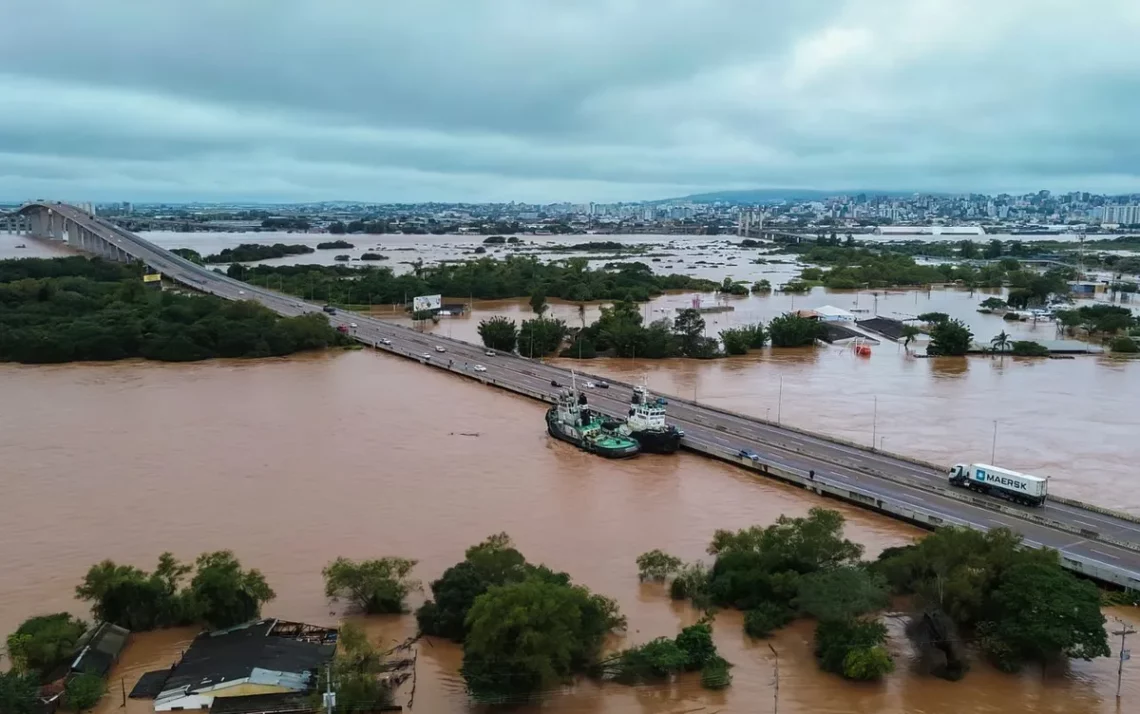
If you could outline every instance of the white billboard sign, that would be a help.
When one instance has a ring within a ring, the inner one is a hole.
[[[413,311],[416,312],[427,310],[439,310],[441,307],[441,295],[428,295],[426,296],[418,296],[413,298]]]

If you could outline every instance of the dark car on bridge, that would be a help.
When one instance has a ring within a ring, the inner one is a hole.
[[[755,452],[749,449],[742,449],[737,454],[737,458],[748,459],[754,462],[760,462],[760,456]]]
[[[336,308],[330,305],[327,305],[323,307],[323,311],[329,314],[336,314]]]

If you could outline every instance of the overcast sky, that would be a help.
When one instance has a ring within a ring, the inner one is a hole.
[[[1140,191],[1140,0],[4,0],[0,32],[0,199],[127,200],[604,201],[654,199],[709,190],[770,187],[969,191]]]

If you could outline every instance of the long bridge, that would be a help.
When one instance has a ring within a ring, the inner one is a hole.
[[[677,397],[670,397],[670,419],[685,430],[684,447],[798,487],[927,527],[955,524],[984,530],[1005,525],[1023,536],[1028,545],[1058,549],[1065,567],[1101,581],[1140,590],[1140,517],[1056,496],[1037,509],[949,487],[945,467],[781,425]],[[286,317],[322,310],[318,305],[238,281],[186,260],[102,218],[62,203],[30,203],[0,218],[0,226],[49,241],[60,241],[83,252],[117,261],[141,261],[169,279],[200,291],[233,300],[253,300]],[[482,346],[421,332],[362,314],[340,311],[328,319],[335,325],[357,325],[351,334],[363,344],[547,403],[553,399],[551,382],[568,383],[571,371],[509,353],[488,353]],[[613,416],[626,415],[632,386],[608,379],[611,389],[591,391],[591,406]],[[743,448],[759,454],[759,461],[737,456]],[[485,373],[470,370],[476,363],[486,366]],[[434,351],[436,345],[446,348],[445,355]],[[579,372],[581,378],[604,379]]]

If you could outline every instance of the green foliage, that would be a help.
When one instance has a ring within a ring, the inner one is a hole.
[[[192,601],[198,618],[210,626],[216,628],[224,628],[244,623],[258,617],[263,604],[275,598],[275,594],[257,569],[243,570],[232,551],[225,550],[201,554],[196,561],[196,571],[189,585],[188,594]]]
[[[776,523],[766,527],[753,527],[735,532],[720,530],[715,532],[709,551],[717,557],[708,579],[707,590],[709,599],[713,604],[745,610],[759,609],[771,604],[791,609],[800,591],[800,581],[803,576],[820,570],[855,564],[862,553],[861,546],[842,538],[843,518],[838,512],[814,507],[806,518],[781,516]]]
[[[475,599],[493,586],[522,581],[530,577],[540,577],[564,584],[570,582],[566,574],[554,573],[545,567],[530,565],[515,547],[506,533],[499,533],[488,538],[479,544],[468,548],[463,561],[447,569],[440,578],[430,584],[434,600],[428,600],[416,613],[418,625],[424,634],[442,637],[458,642],[462,642],[466,634],[466,618]]]
[[[980,307],[983,308],[993,310],[1005,308],[1007,303],[1002,299],[995,297],[988,297],[980,303]]]
[[[79,674],[67,680],[64,693],[64,702],[67,708],[73,711],[82,712],[94,707],[106,692],[106,684],[102,677],[94,674]]]
[[[800,578],[796,605],[800,611],[819,620],[846,620],[885,607],[888,603],[885,580],[879,575],[859,566],[845,565],[810,573]]]
[[[754,294],[763,294],[770,293],[772,289],[771,283],[766,279],[761,279],[753,284],[751,291]]]
[[[596,664],[606,635],[626,625],[613,600],[590,593],[585,587],[534,577],[520,582],[494,586],[476,598],[467,616],[468,633],[464,641],[464,654],[461,672],[471,695],[479,701],[500,701],[509,697],[532,694],[562,683]]]
[[[547,303],[546,296],[541,290],[535,290],[530,296],[529,303],[533,312],[538,315],[543,315],[549,308]]]
[[[339,557],[323,569],[326,596],[334,600],[343,598],[349,601],[358,609],[369,614],[401,613],[405,611],[405,599],[410,592],[420,588],[419,583],[407,577],[418,561],[395,557],[385,557],[380,559],[356,562],[346,558]]]
[[[6,672],[0,671],[0,712],[7,714],[35,714],[41,710],[38,699],[39,685],[37,674],[33,672],[22,672],[16,669],[12,669]]]
[[[595,300],[647,300],[668,290],[713,291],[719,284],[708,280],[681,275],[658,276],[643,262],[627,262],[612,270],[589,270],[587,258],[571,258],[553,263],[544,263],[534,256],[511,256],[502,260],[486,257],[464,262],[425,266],[406,274],[396,275],[391,268],[372,266],[265,265],[249,266],[244,277],[252,284],[271,286],[293,295],[328,301],[334,296],[344,304],[367,304],[371,295],[372,302],[403,303],[406,296],[436,294],[491,299],[522,298],[539,292],[548,297],[580,302]]]
[[[524,320],[518,334],[518,348],[520,354],[530,357],[541,357],[558,351],[568,334],[567,324],[563,320],[539,317],[529,320]]]
[[[820,322],[791,313],[786,313],[772,319],[768,326],[768,332],[773,347],[798,347],[814,345],[816,340],[822,337],[825,333],[825,328]]]
[[[821,281],[823,274],[823,270],[816,267],[803,268],[800,275],[800,279],[811,282]]]
[[[0,260],[0,361],[40,363],[138,358],[168,361],[188,361],[222,357],[256,357],[275,356],[346,343],[320,313],[284,318],[251,301],[229,302],[213,296],[154,291],[142,286],[140,267],[108,263],[95,258]]]
[[[849,679],[876,679],[894,668],[884,648],[887,631],[883,624],[872,620],[850,619],[824,620],[817,625],[815,636],[815,655],[822,669]],[[882,650],[882,655],[872,653],[876,649]]]
[[[678,338],[681,354],[687,357],[705,359],[717,356],[718,350],[718,344],[715,339],[703,337],[706,324],[701,314],[696,309],[688,308],[680,311],[673,323],[674,331]]]
[[[234,248],[223,249],[220,253],[206,256],[203,261],[208,264],[244,262],[248,262],[312,253],[316,252],[313,248],[305,245],[297,244],[288,245],[280,243],[271,245],[255,244],[241,244]]]
[[[318,243],[316,247],[318,250],[335,249],[353,249],[355,245],[347,241],[338,239],[338,240],[324,242]]]
[[[711,571],[702,562],[695,562],[685,566],[679,571],[670,584],[670,597],[675,600],[690,599],[695,607],[706,609],[712,604],[709,592],[709,585],[711,578]]]
[[[195,250],[188,248],[176,248],[171,250],[171,252],[198,265],[203,265],[204,263],[202,256]]]
[[[796,279],[794,279],[782,285],[780,289],[782,293],[797,294],[803,294],[811,291],[812,287],[809,283]]]
[[[1008,334],[1004,330],[990,340],[992,350],[1003,353],[1009,350],[1012,346],[1012,342]]]
[[[1131,337],[1122,335],[1113,338],[1110,344],[1110,350],[1117,353],[1132,354],[1140,352],[1140,345]]]
[[[730,685],[732,680],[732,676],[729,670],[731,666],[726,660],[719,656],[704,665],[701,670],[701,681],[702,687],[713,690],[722,689]]]
[[[791,608],[784,604],[764,600],[745,613],[744,622],[744,632],[752,638],[767,638],[776,630],[791,622],[795,617],[795,611]]]
[[[949,321],[949,315],[941,312],[926,312],[918,315],[916,319],[921,322],[927,323],[933,325]]]
[[[340,262],[348,262],[350,259],[350,255],[346,254],[339,254],[334,256],[334,260]]]
[[[7,638],[7,653],[15,669],[22,671],[33,670],[43,674],[74,654],[77,641],[87,628],[87,624],[65,612],[55,614],[33,617],[26,620]]]
[[[485,347],[506,352],[514,352],[517,343],[518,331],[515,321],[503,316],[494,316],[488,319],[481,320],[478,327],[478,332]]]
[[[747,296],[749,293],[749,287],[745,284],[740,282],[734,281],[730,278],[726,277],[718,288],[718,292],[740,296]]]
[[[712,637],[711,627],[705,620],[697,624],[685,628],[672,640],[662,637],[641,645],[623,650],[599,663],[598,670],[605,676],[627,685],[664,679],[680,672],[701,670],[711,667],[716,668],[722,666],[726,674],[729,665],[719,655]],[[730,676],[718,686],[728,686]]]
[[[768,335],[762,324],[758,324],[727,329],[720,332],[726,354],[734,355],[746,354],[751,349],[762,348],[767,341]]]
[[[1033,297],[1033,293],[1026,288],[1015,288],[1010,290],[1007,299],[1008,306],[1015,309],[1023,309],[1027,308]]]
[[[644,581],[648,580],[662,582],[669,576],[679,571],[683,564],[680,558],[668,554],[657,549],[639,555],[636,560],[639,571],[639,580]]]
[[[1000,669],[1016,671],[1024,661],[1045,663],[1064,657],[1086,659],[1111,655],[1104,628],[1105,619],[1100,610],[1099,594],[1092,583],[1079,580],[1055,563],[1040,560],[1019,562],[1004,572],[999,585],[991,594],[986,614],[987,620],[979,626],[982,647]]]
[[[908,349],[911,342],[917,337],[923,333],[921,331],[917,326],[909,324],[904,324],[901,329],[900,335],[903,340],[904,348]]]
[[[1066,310],[1058,311],[1056,315],[1059,322],[1068,328],[1079,326],[1090,333],[1115,334],[1120,331],[1129,329],[1140,323],[1128,308],[1113,305],[1101,304],[1095,304],[1080,307],[1074,310]]]
[[[180,591],[181,580],[192,570],[191,566],[180,563],[168,551],[160,556],[158,565],[153,573],[148,573],[132,566],[116,564],[112,561],[106,560],[90,568],[81,584],[76,587],[76,598],[92,603],[92,611],[96,619],[113,623],[133,631],[142,631],[194,622],[196,615],[187,593]]]
[[[386,669],[382,656],[368,640],[365,632],[358,624],[346,622],[341,625],[339,637],[340,647],[331,664],[331,674],[337,694],[337,710],[348,712],[371,712],[382,711],[393,704],[394,696],[385,674]],[[315,707],[319,706],[321,694],[328,686],[328,672],[323,667],[318,673],[318,681],[310,699]]]
[[[972,343],[973,334],[967,326],[960,320],[955,319],[932,323],[929,333],[932,340],[927,348],[927,354],[942,356],[964,356],[969,350]]]
[[[1043,345],[1034,341],[1016,340],[1011,343],[1010,349],[1010,353],[1015,356],[1021,356],[1042,357],[1050,355],[1050,350]]]
[[[360,259],[362,261],[377,261],[388,260],[387,256],[380,254],[370,252],[366,252],[361,254]]]
[[[964,630],[974,632],[985,653],[1000,666],[1011,671],[1027,661],[1046,662],[1063,656],[1090,657],[1108,653],[1097,588],[1062,569],[1057,551],[1021,548],[1021,537],[1002,527],[983,533],[963,528],[942,528],[913,546],[882,553],[874,568],[886,578],[896,593],[914,594],[920,606],[939,609]]]

